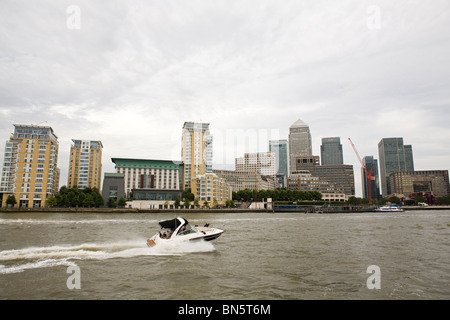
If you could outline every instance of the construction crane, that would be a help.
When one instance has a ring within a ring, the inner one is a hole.
[[[371,205],[372,204],[371,185],[371,180],[375,180],[375,179],[372,175],[373,167],[370,168],[370,171],[368,171],[361,158],[355,146],[350,138],[348,138],[358,158],[358,159],[362,166],[365,172],[367,177],[368,191],[369,204]]]

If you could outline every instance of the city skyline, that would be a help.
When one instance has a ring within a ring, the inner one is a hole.
[[[375,6],[357,1],[309,3],[289,2],[280,7],[277,1],[230,3],[123,3],[111,8],[95,2],[77,1],[80,16],[78,29],[69,24],[69,2],[6,2],[0,15],[0,25],[9,32],[0,35],[0,46],[4,59],[0,60],[0,121],[1,151],[15,123],[51,126],[58,136],[59,148],[60,186],[67,182],[70,147],[72,139],[100,140],[103,144],[103,172],[114,172],[113,157],[180,160],[180,129],[185,121],[210,122],[214,145],[213,168],[233,166],[235,158],[247,152],[266,152],[268,141],[288,139],[289,126],[298,118],[304,120],[311,129],[313,155],[320,155],[320,140],[324,137],[341,137],[345,164],[354,165],[356,195],[361,195],[360,163],[346,140],[351,137],[362,156],[378,156],[377,145],[382,138],[403,137],[414,149],[415,170],[449,170],[450,157],[447,148],[449,108],[448,91],[450,75],[447,58],[450,52],[448,2],[436,0],[432,6],[419,1],[378,2]]]

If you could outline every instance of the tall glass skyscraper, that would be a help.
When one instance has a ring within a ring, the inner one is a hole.
[[[299,119],[291,125],[289,129],[289,169],[290,173],[295,172],[296,163],[295,158],[301,156],[312,156],[312,146],[310,130],[308,125],[300,119]]]
[[[414,171],[414,164],[413,160],[412,145],[403,145],[403,138],[382,138],[378,145],[380,168],[380,174],[383,197],[386,197],[392,193],[389,176],[392,172],[409,171]]]
[[[288,175],[288,140],[269,140],[269,152],[274,152],[276,160],[277,176],[278,185],[282,188],[286,187],[286,183]]]
[[[269,152],[273,152],[276,154],[276,158],[277,174],[284,174],[286,177],[288,174],[288,141],[286,140],[270,140],[269,143]]]
[[[343,156],[342,145],[340,142],[340,137],[331,137],[327,138],[322,138],[321,153],[321,165],[328,165],[343,164]]]
[[[381,195],[380,194],[379,180],[378,165],[378,161],[372,156],[365,156],[362,160],[365,167],[368,172],[372,171],[371,175],[375,178],[370,181],[371,195],[371,199],[379,199]],[[362,190],[362,194],[363,198],[369,198],[369,189],[367,176],[363,167],[361,167]]]

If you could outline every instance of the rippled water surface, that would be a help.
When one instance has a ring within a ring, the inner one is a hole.
[[[146,246],[145,240],[158,231],[158,221],[177,217],[173,214],[32,213],[0,213],[0,299],[259,299],[450,299],[450,211],[409,211],[402,213],[309,214],[299,213],[198,213],[182,214],[193,224],[209,223],[214,227],[225,229],[225,233],[213,242],[180,243],[151,248]],[[378,265],[380,289],[368,289],[367,280],[372,274],[367,272],[367,267]],[[80,270],[80,289],[69,289],[67,283],[74,267]]]

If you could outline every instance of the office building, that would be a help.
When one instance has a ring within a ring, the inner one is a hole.
[[[382,196],[386,197],[393,193],[391,188],[389,175],[393,172],[408,171],[414,171],[414,167],[412,149],[412,145],[404,145],[403,138],[382,138],[378,145],[380,172],[380,176],[382,192]]]
[[[289,129],[289,173],[296,171],[295,166],[295,158],[301,156],[308,156],[312,155],[312,147],[311,136],[309,126],[300,119],[299,119],[291,125]]]
[[[245,153],[243,157],[237,158],[235,160],[235,170],[239,172],[250,172],[257,173],[261,175],[266,175],[275,176],[277,172],[276,163],[276,154],[273,152],[261,152],[257,153]]]
[[[316,191],[322,193],[322,200],[331,201],[347,201],[349,196],[345,194],[344,189],[320,177],[312,175],[308,170],[299,170],[290,174],[287,180],[287,189],[289,190],[312,191]]]
[[[331,137],[327,138],[322,138],[321,153],[321,165],[336,165],[343,164],[343,152],[342,145],[340,141],[340,137]]]
[[[319,165],[319,156],[302,156],[294,158],[295,167],[295,171],[308,170],[312,176],[318,177],[325,181],[327,181],[344,191],[342,192],[349,196],[355,195],[355,188],[353,166],[351,165],[339,164],[341,165]]]
[[[449,175],[447,170],[425,170],[423,171],[410,171],[392,172],[389,176],[391,191],[396,194],[402,194],[407,197],[415,193],[432,193],[434,196],[439,197],[450,195]]]
[[[59,142],[52,128],[47,126],[27,125],[22,125],[14,124],[15,129],[10,139],[6,142],[0,188],[0,191],[3,195],[2,206],[6,206],[6,200],[8,196],[13,195],[16,200],[16,207],[44,207],[49,196],[56,195],[59,189],[59,179],[60,172],[57,166]]]
[[[182,140],[181,157],[184,164],[183,181],[183,189],[191,188],[191,180],[195,178],[195,176],[213,172],[212,171],[212,146],[213,138],[210,134],[209,127],[209,123],[185,122],[182,131]]]
[[[241,172],[229,170],[212,170],[218,176],[225,179],[230,186],[232,191],[235,192],[242,190],[275,190],[278,186],[277,181],[275,176],[263,176],[259,174],[252,172],[247,172],[243,171]]]
[[[274,152],[275,154],[276,170],[276,174],[278,182],[280,188],[286,188],[286,179],[288,175],[289,171],[288,162],[288,140],[269,140],[269,152]]]
[[[369,173],[371,172],[373,178],[370,182],[371,196],[372,199],[380,199],[381,197],[379,184],[378,163],[377,159],[372,156],[367,156],[362,159],[364,165]],[[369,198],[369,189],[367,175],[363,167],[361,167],[362,191],[362,198]]]
[[[183,165],[180,161],[164,160],[142,159],[112,158],[112,161],[115,165],[116,173],[124,174],[124,188],[127,198],[132,198],[132,190],[137,189],[145,189],[178,190],[182,190],[182,179]]]
[[[105,206],[112,197],[116,204],[121,197],[126,198],[124,186],[125,185],[124,178],[124,173],[105,173],[103,182],[102,195]]]
[[[77,185],[80,190],[88,187],[100,190],[102,169],[102,150],[103,146],[101,141],[77,140],[72,140],[73,144],[71,145],[68,178],[68,182],[67,186],[70,188]]]

